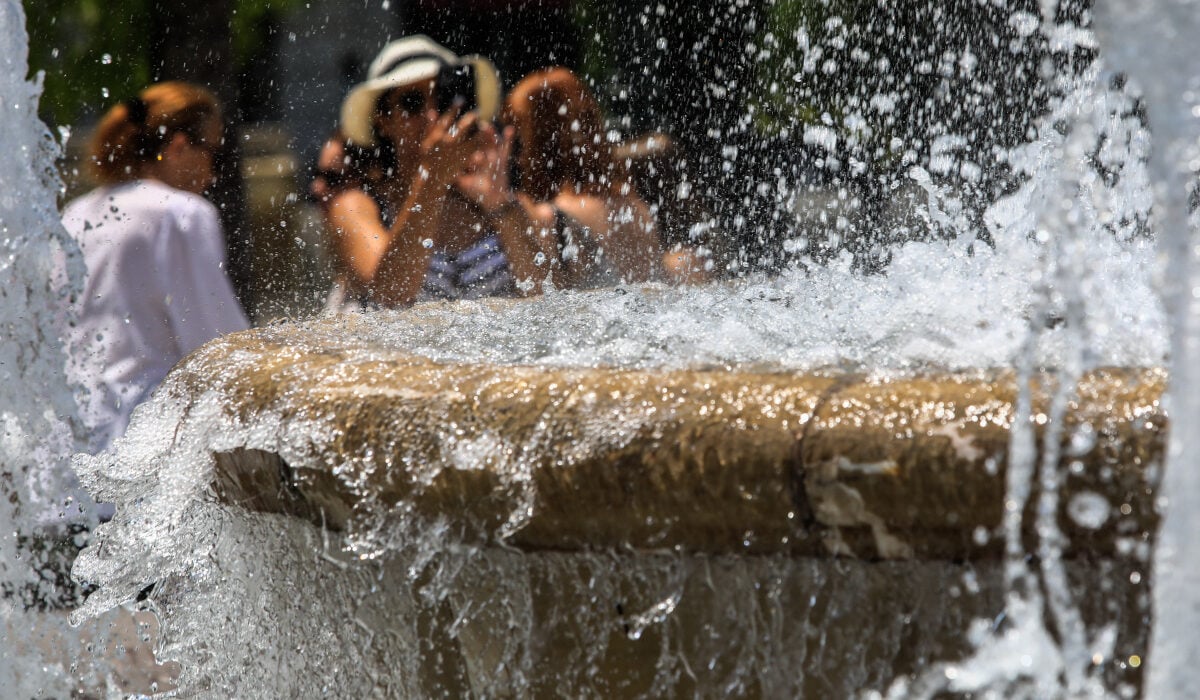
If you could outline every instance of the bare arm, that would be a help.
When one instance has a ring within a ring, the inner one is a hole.
[[[326,223],[331,236],[332,250],[341,270],[350,275],[356,288],[369,288],[373,284],[379,261],[391,240],[391,232],[383,226],[380,210],[376,201],[360,189],[352,188],[329,195],[326,211]]]
[[[439,181],[423,174],[430,172],[422,166],[414,180],[408,197],[391,230],[391,238],[378,263],[374,284],[369,288],[372,299],[384,306],[394,307],[408,305],[415,301],[421,290],[441,227],[447,184],[445,180]],[[426,245],[426,239],[433,244]]]
[[[408,186],[408,195],[390,228],[384,226],[378,204],[361,189],[348,189],[330,198],[327,216],[333,235],[335,255],[361,288],[365,288],[372,299],[384,306],[403,306],[414,302],[422,287],[434,247],[424,243],[429,240],[436,244],[440,235],[446,191],[453,180],[461,171],[473,147],[472,115],[455,122],[455,113],[440,116],[422,146],[423,158]]]
[[[555,198],[553,205],[591,232],[583,247],[581,263],[585,268],[601,264],[599,258],[603,257],[624,282],[642,282],[657,278],[660,274],[663,251],[653,216],[645,202],[635,195],[613,198],[562,193]]]
[[[540,207],[525,195],[520,195],[495,209],[488,215],[505,251],[511,272],[518,285],[518,289],[527,296],[543,293],[543,283],[549,280],[556,285],[562,285],[562,273],[554,228],[553,210],[544,205]]]
[[[613,229],[617,265],[623,278],[632,282],[643,282],[658,278],[661,274],[661,265],[663,250],[655,219],[648,206],[638,195],[630,194],[622,201],[618,199],[609,215],[614,224]]]

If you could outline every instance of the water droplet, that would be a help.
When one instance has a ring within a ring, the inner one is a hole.
[[[422,242],[423,247],[427,249],[431,249],[434,244],[433,240],[430,238],[424,238]]]
[[[1098,529],[1108,520],[1111,510],[1111,506],[1105,497],[1097,493],[1085,491],[1074,495],[1067,506],[1068,513],[1074,522],[1087,529]]]
[[[1076,455],[1083,455],[1091,451],[1096,443],[1096,431],[1089,423],[1082,423],[1074,432],[1071,438],[1070,447],[1071,454]]]
[[[112,64],[113,60],[111,55],[107,53],[102,55],[100,62],[105,65],[109,65]]]

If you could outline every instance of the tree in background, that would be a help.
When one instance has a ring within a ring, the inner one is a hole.
[[[910,2],[886,0],[693,0],[687,4],[649,0],[389,0],[398,33],[425,32],[459,52],[479,52],[496,58],[508,85],[533,68],[558,63],[581,71],[605,103],[617,138],[661,130],[675,137],[679,172],[689,174],[688,192],[730,248],[741,251],[732,271],[778,269],[804,257],[820,263],[849,249],[862,269],[879,269],[896,239],[945,234],[925,222],[894,225],[895,201],[914,192],[911,174],[919,168],[958,197],[965,221],[1017,182],[996,154],[1029,138],[1055,88],[1045,76],[1062,72],[1062,61],[1090,59],[1053,52],[1041,28],[1041,0]],[[95,114],[151,80],[179,77],[209,84],[231,106],[230,119],[269,120],[311,94],[279,96],[274,91],[279,20],[303,0],[41,0],[29,11],[35,68],[47,69],[43,114],[51,124],[69,124]],[[1086,28],[1091,0],[1058,1],[1058,20]],[[362,64],[346,67],[346,84],[361,79]],[[230,235],[234,274],[238,278],[237,236]]]
[[[664,2],[625,3],[618,0],[577,0],[574,4],[575,20],[583,39],[582,70],[606,105],[622,137],[657,131],[669,133],[679,146],[675,170],[691,179],[676,194],[696,199],[694,209],[716,215],[718,247],[740,251],[730,271],[777,268],[782,260],[776,253],[780,218],[778,205],[756,192],[771,168],[762,167],[771,148],[755,130],[747,110],[756,77],[754,59],[746,53],[754,45],[766,15],[768,0],[695,0],[686,7]]]
[[[183,79],[203,84],[217,92],[228,105],[235,105],[243,83],[255,81],[247,69],[269,39],[270,23],[263,21],[301,6],[300,0],[36,0],[26,8],[30,38],[30,64],[33,71],[45,71],[45,88],[40,115],[51,125],[69,125],[98,116],[113,103],[129,97],[151,82],[169,79]]]

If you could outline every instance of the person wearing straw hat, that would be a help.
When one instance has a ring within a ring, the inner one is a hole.
[[[397,307],[424,300],[526,295],[539,292],[549,269],[549,255],[556,252],[552,240],[534,233],[526,209],[509,184],[510,133],[499,133],[492,121],[500,106],[500,83],[491,62],[481,56],[460,57],[425,36],[416,35],[390,42],[369,66],[367,80],[353,88],[341,104],[340,135],[323,148],[316,192],[322,202],[338,275],[328,310],[362,309],[372,306]],[[456,98],[446,100],[448,75],[470,75]]]

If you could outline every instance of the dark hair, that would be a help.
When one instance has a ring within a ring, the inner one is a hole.
[[[90,163],[97,179],[104,184],[113,184],[137,178],[142,164],[154,160],[166,143],[177,133],[184,133],[192,143],[199,143],[210,125],[221,121],[221,110],[218,100],[210,91],[200,86],[180,81],[157,83],[145,89],[138,96],[115,105],[103,117],[92,138],[89,149]]]
[[[614,194],[625,180],[615,165],[612,149],[604,132],[604,119],[599,103],[583,81],[567,68],[553,67],[535,71],[518,82],[510,92],[503,112],[503,121],[514,127],[522,154],[521,163],[528,163],[530,167],[519,169],[520,188],[538,200],[550,200],[567,184],[573,185],[578,191],[601,195]]]
[[[339,149],[337,163],[320,163],[320,153],[312,171],[314,183],[320,180],[327,196],[340,190],[359,188],[369,191],[394,176],[397,160],[395,149],[387,139],[378,139],[374,145],[364,147],[353,143],[341,131],[335,131],[330,137],[327,143],[335,143]]]

